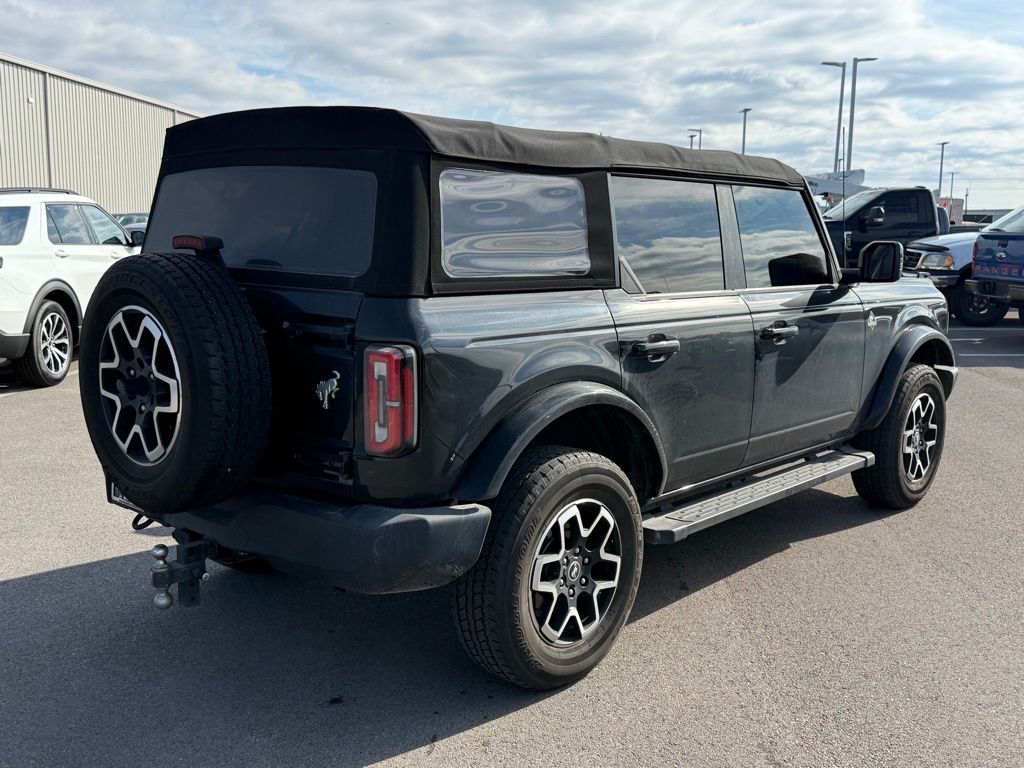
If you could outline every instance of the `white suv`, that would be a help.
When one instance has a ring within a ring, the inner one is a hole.
[[[105,270],[116,260],[137,250],[125,230],[93,200],[65,190],[39,189],[0,189],[0,358],[12,358],[17,374],[27,383],[39,386],[49,386],[59,383],[68,373],[74,347],[78,343],[83,315],[95,287]]]

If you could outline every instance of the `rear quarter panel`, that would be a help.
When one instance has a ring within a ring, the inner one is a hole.
[[[1024,234],[997,232],[980,233],[977,239],[977,251],[974,262],[974,277],[1024,283]]]

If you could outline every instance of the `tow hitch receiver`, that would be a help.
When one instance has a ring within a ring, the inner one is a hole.
[[[200,601],[200,583],[209,579],[209,574],[206,570],[206,559],[214,554],[216,547],[215,543],[187,531],[175,530],[173,536],[178,543],[176,561],[168,563],[169,549],[163,545],[154,546],[150,552],[157,562],[152,568],[152,583],[157,592],[154,598],[155,606],[160,609],[168,609],[174,604],[174,598],[169,589],[173,585],[177,585],[178,599],[182,606],[190,607],[198,605]]]

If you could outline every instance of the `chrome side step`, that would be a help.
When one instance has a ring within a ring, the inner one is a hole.
[[[819,455],[765,477],[751,477],[743,483],[693,501],[688,501],[677,507],[664,509],[645,516],[643,523],[645,541],[654,544],[668,544],[680,541],[693,533],[757,508],[790,496],[827,481],[873,465],[875,461],[875,455],[868,451],[859,451],[848,446]]]

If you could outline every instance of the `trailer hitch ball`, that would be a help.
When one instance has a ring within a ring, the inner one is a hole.
[[[166,560],[169,553],[168,548],[164,545],[155,545],[151,551],[151,555],[155,558],[157,562],[151,569],[154,574],[162,574],[167,572],[170,568]],[[173,604],[174,600],[172,595],[167,587],[157,588],[157,593],[154,597],[154,603],[158,609],[169,609]]]

